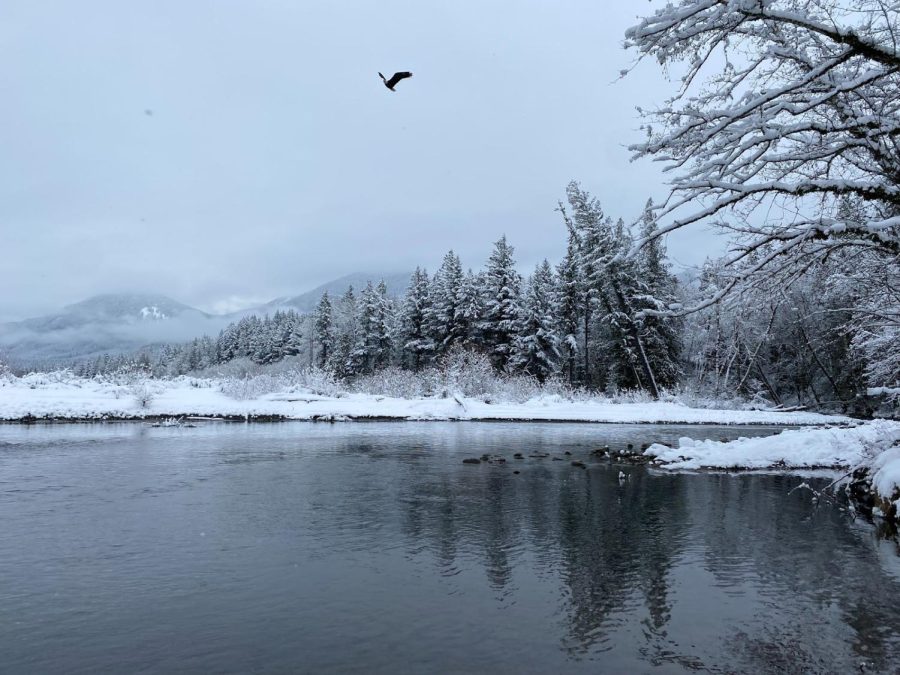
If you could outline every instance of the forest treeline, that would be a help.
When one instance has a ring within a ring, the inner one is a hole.
[[[518,272],[513,249],[504,235],[496,242],[483,270],[466,270],[452,250],[433,274],[416,268],[403,297],[391,298],[383,282],[345,291],[339,298],[323,294],[313,314],[279,311],[265,317],[247,316],[226,327],[219,335],[128,356],[107,356],[77,365],[76,372],[85,376],[136,365],[161,378],[205,371],[241,358],[261,366],[290,358],[326,370],[347,381],[391,367],[419,371],[440,362],[451,350],[470,350],[486,356],[497,372],[530,376],[541,382],[557,377],[574,386],[607,393],[641,389],[656,397],[668,390],[687,389],[715,398],[740,396],[782,406],[801,405],[859,413],[865,391],[884,364],[875,363],[865,331],[854,332],[855,285],[829,269],[815,268],[777,289],[749,287],[701,310],[679,318],[677,310],[728,285],[731,273],[715,261],[708,262],[694,279],[679,282],[670,270],[662,238],[654,238],[656,222],[646,214],[630,225],[605,213],[597,199],[573,182],[560,209],[568,241],[565,257],[554,267],[545,259],[525,278]]]

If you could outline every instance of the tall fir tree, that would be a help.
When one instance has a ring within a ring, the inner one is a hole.
[[[640,224],[639,237],[645,242],[638,252],[636,269],[640,283],[637,289],[635,304],[638,310],[647,309],[663,312],[677,303],[677,281],[667,268],[665,245],[661,237],[657,236],[657,224],[652,215],[653,201],[648,199]],[[658,386],[666,388],[676,387],[683,374],[681,359],[681,335],[683,330],[682,321],[676,318],[649,315],[640,320],[639,329],[647,356],[651,364]]]
[[[510,359],[510,367],[532,376],[542,382],[557,372],[560,355],[559,348],[559,336],[556,329],[557,323],[554,313],[554,290],[553,273],[548,261],[544,260],[535,270],[529,281],[523,303],[521,323],[518,334],[514,341],[513,352]]]
[[[556,312],[561,340],[560,349],[564,370],[570,384],[577,383],[577,363],[579,351],[578,338],[580,328],[579,323],[583,306],[583,295],[582,280],[579,272],[578,243],[577,235],[568,227],[568,243],[565,256],[557,267],[555,295],[556,303]]]
[[[459,294],[463,279],[463,272],[459,257],[451,250],[445,255],[441,266],[433,277],[430,292],[430,300],[429,331],[437,352],[443,353],[462,338],[459,321],[458,310]]]
[[[484,312],[482,295],[480,289],[483,282],[481,275],[475,275],[470,269],[463,278],[457,294],[456,313],[456,321],[460,344],[469,349],[477,348],[481,341],[480,326]]]
[[[483,345],[494,367],[501,371],[505,371],[512,353],[515,338],[519,331],[520,321],[520,295],[521,277],[515,269],[514,250],[503,235],[495,244],[487,266],[483,296],[485,310],[480,326]]]
[[[426,271],[417,267],[410,280],[402,305],[401,331],[403,347],[407,360],[407,366],[418,372],[427,363],[434,351],[434,344],[429,334],[428,320],[431,314],[430,303],[430,281]]]
[[[319,347],[318,366],[324,368],[329,361],[334,350],[333,319],[333,311],[331,302],[327,291],[324,291],[316,308],[314,328],[315,334],[315,339]]]

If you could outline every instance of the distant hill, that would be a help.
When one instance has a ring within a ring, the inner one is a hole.
[[[260,308],[266,311],[274,311],[279,308],[289,308],[304,313],[314,311],[323,293],[327,291],[332,298],[340,297],[351,284],[357,293],[363,289],[370,280],[375,284],[383,279],[385,283],[390,296],[397,297],[405,293],[412,273],[383,275],[362,273],[354,273],[331,281],[300,295],[277,298]]]
[[[187,340],[205,332],[216,332],[227,322],[221,317],[213,316],[162,295],[152,294],[104,294],[65,307],[57,313],[0,325],[0,354],[12,364],[35,365],[49,364],[98,355],[133,350],[149,344]]]
[[[0,358],[17,367],[43,367],[101,355],[133,351],[146,346],[172,342],[182,342],[204,335],[214,335],[231,322],[245,315],[273,313],[279,309],[291,309],[303,313],[312,312],[324,291],[338,297],[351,285],[358,291],[364,288],[369,279],[376,283],[383,278],[391,295],[396,296],[404,293],[410,274],[352,274],[322,285],[306,293],[276,299],[262,306],[226,315],[212,315],[159,294],[103,294],[65,307],[57,313],[0,325]]]
[[[199,318],[210,318],[208,314],[162,295],[140,294],[102,294],[65,307],[58,313],[30,319],[20,322],[23,327],[40,332],[63,330],[90,324],[126,323],[134,325],[150,321],[171,321],[188,315]]]

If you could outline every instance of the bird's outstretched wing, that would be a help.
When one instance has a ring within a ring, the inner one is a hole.
[[[395,72],[390,79],[385,82],[389,88],[393,88],[397,83],[404,79],[412,77],[413,73],[407,71]]]

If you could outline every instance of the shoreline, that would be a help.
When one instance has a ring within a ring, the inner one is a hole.
[[[59,415],[41,416],[27,415],[16,418],[0,418],[0,425],[71,424],[138,422],[146,423],[176,421],[203,422],[248,423],[264,424],[297,422],[314,423],[426,423],[445,422],[462,423],[475,422],[480,423],[559,424],[635,426],[644,425],[710,427],[779,427],[783,429],[796,428],[813,428],[827,425],[833,428],[846,428],[867,420],[851,418],[831,423],[823,421],[806,422],[769,420],[747,421],[731,421],[712,420],[706,421],[667,419],[645,419],[623,420],[607,419],[516,417],[443,417],[387,415],[350,415],[341,413],[306,416],[296,416],[277,414],[211,414],[183,413],[136,415],[132,414],[99,413],[95,415],[73,416]]]
[[[773,425],[782,427],[855,424],[860,421],[846,416],[803,411],[785,411],[701,406],[704,402],[682,401],[674,397],[663,400],[610,399],[602,396],[572,400],[556,394],[539,394],[529,398],[502,400],[485,396],[466,396],[460,393],[441,396],[403,397],[343,392],[325,394],[289,388],[237,397],[226,394],[218,382],[190,379],[167,381],[149,381],[127,386],[104,382],[79,380],[56,381],[36,378],[0,384],[0,423],[73,422],[144,420],[157,421],[170,418],[199,417],[232,421],[270,422],[296,420],[319,421],[446,421],[638,424],[689,424],[735,426]]]

